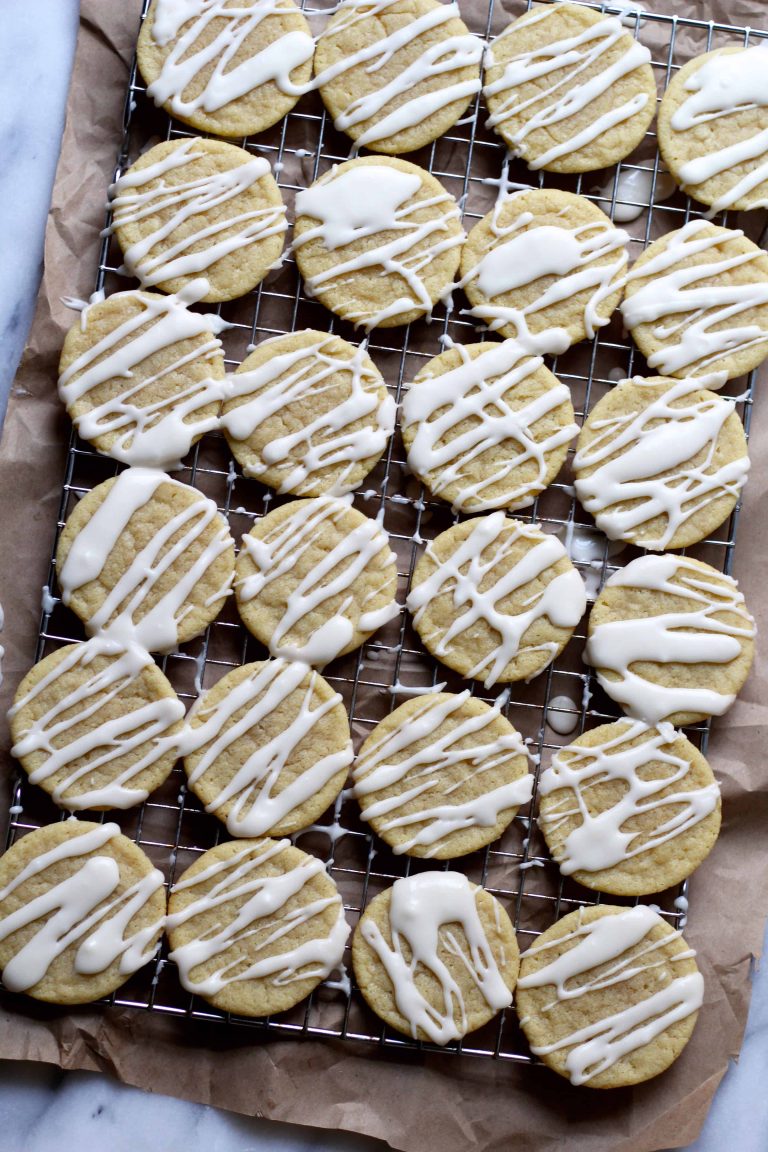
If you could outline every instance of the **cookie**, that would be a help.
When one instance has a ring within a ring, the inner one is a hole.
[[[653,242],[640,256],[628,274],[625,299],[621,307],[624,322],[650,366],[667,377],[706,376],[722,372],[727,380],[753,370],[768,354],[768,255],[744,236],[741,230],[721,228],[699,218]],[[704,380],[711,387],[723,386],[721,381]]]
[[[460,695],[436,692],[404,702],[376,726],[361,747],[353,770],[354,794],[361,806],[361,816],[396,853],[436,859],[449,859],[475,851],[497,839],[515,816],[519,807],[531,799],[533,778],[528,769],[528,756],[521,737],[500,712],[500,706],[492,707],[464,691]]]
[[[234,568],[234,543],[215,503],[196,490],[153,469],[131,468],[104,482],[82,497],[70,514],[59,539],[56,557],[57,578],[63,601],[84,622],[88,636],[101,635],[123,644],[136,643],[150,651],[165,652],[202,633],[218,614],[230,592]]]
[[[344,784],[353,756],[349,725],[342,699],[317,672],[297,662],[270,660],[234,668],[199,698],[191,710],[181,743],[185,770],[192,790],[210,812],[224,822],[231,836],[250,837],[287,835],[309,825],[332,804]]]
[[[490,115],[488,122],[504,140],[512,153],[523,158],[530,168],[566,173],[587,172],[609,167],[627,156],[642,140],[652,121],[656,106],[656,89],[649,50],[632,37],[620,20],[575,4],[540,5],[511,23],[492,43],[486,61],[484,96]]]
[[[165,910],[164,878],[145,855],[114,823],[99,824],[71,819],[34,830],[15,842],[0,860],[0,971],[7,991],[22,992],[38,1000],[65,1005],[87,1003],[111,994],[155,955],[163,929]]]
[[[583,580],[572,564],[560,540],[533,525],[506,518],[501,511],[459,523],[432,540],[417,563],[407,604],[416,630],[429,652],[443,663],[468,678],[481,680],[485,686],[531,679],[545,669],[563,649],[586,609],[586,593]]]
[[[391,1027],[416,1039],[444,1045],[482,1026],[511,1003],[519,966],[519,952],[512,923],[502,905],[490,894],[457,872],[427,872],[398,879],[391,888],[379,894],[368,904],[353,934],[352,957],[357,984],[370,1008]]]
[[[85,643],[69,645],[55,651],[33,667],[21,681],[9,717],[13,746],[10,752],[20,761],[32,784],[39,784],[60,807],[69,810],[127,808],[143,802],[169,775],[178,757],[178,740],[185,709],[165,676],[144,649],[93,638]]]
[[[111,231],[115,234],[123,255],[123,272],[138,279],[142,287],[156,287],[167,293],[177,293],[202,274],[210,282],[204,301],[215,302],[238,298],[257,286],[281,257],[287,225],[283,201],[267,160],[225,142],[199,138],[187,138],[160,143],[144,153],[110,189]]]
[[[295,105],[310,78],[314,44],[307,21],[293,0],[208,0],[187,0],[180,6],[173,0],[153,0],[141,27],[137,45],[137,65],[147,85],[147,95],[167,113],[198,130],[220,136],[240,138],[262,132],[280,121]]]
[[[275,655],[322,667],[337,657],[358,648],[370,635],[400,613],[394,598],[397,585],[396,559],[388,544],[387,534],[375,523],[344,501],[322,496],[314,500],[294,501],[284,505],[256,521],[250,533],[243,537],[243,546],[237,560],[235,588],[238,608],[244,624]]]
[[[683,735],[666,723],[650,727],[641,722],[625,719],[588,731],[554,754],[551,765],[539,778],[539,827],[560,870],[590,889],[628,897],[664,891],[686,879],[707,856],[718,836],[721,817],[720,791],[707,760]]]
[[[733,401],[704,390],[696,379],[648,378],[637,377],[621,382],[596,404],[582,427],[573,464],[577,497],[609,539],[626,541],[653,550],[683,548],[706,538],[732,513],[747,478],[749,467],[746,438]]]
[[[577,432],[569,389],[555,378],[538,357],[527,356],[517,341],[454,346],[428,362],[409,387],[401,408],[401,425],[409,467],[434,494],[450,502],[456,511],[475,512],[499,508],[516,509],[526,507],[554,480],[566,459],[568,446]]]
[[[480,38],[470,35],[455,3],[444,4],[434,0],[345,0],[334,9],[330,20],[318,38],[314,64],[316,85],[336,128],[350,136],[358,149],[363,146],[375,152],[395,155],[424,147],[448,131],[465,114],[473,96],[481,90],[480,67],[484,44]]]
[[[493,210],[473,227],[462,252],[460,284],[471,303],[470,313],[502,335],[521,339],[531,351],[559,354],[578,341],[593,337],[598,329],[606,325],[621,300],[623,274],[627,265],[629,236],[615,226],[595,204],[581,196],[556,189],[544,188],[516,193],[499,200]]]
[[[156,293],[133,291],[119,293],[87,305],[65,337],[59,367],[58,390],[79,435],[101,452],[124,463],[167,470],[175,468],[204,433],[217,429],[221,402],[225,394],[223,349],[217,335],[225,327],[219,316],[196,313],[188,308],[207,293],[207,280],[191,281],[179,295],[162,296]]]
[[[675,179],[690,196],[711,208],[711,215],[727,209],[746,210],[768,206],[768,138],[765,131],[768,94],[765,81],[766,55],[764,47],[758,44],[751,47],[718,49],[691,60],[672,76],[660,105],[658,121],[658,143],[663,160]]]
[[[282,493],[305,496],[342,495],[357,487],[381,457],[394,430],[396,410],[383,379],[364,346],[355,347],[334,334],[308,330],[275,337],[260,344],[228,380],[229,391],[221,423],[231,449],[245,476],[257,478]]]
[[[690,949],[680,934],[646,905],[627,908],[605,905],[579,908],[550,927],[522,957],[515,1005],[533,1054],[573,1084],[597,1088],[626,1087],[653,1078],[675,1062],[691,1035],[703,1000],[704,984]]]
[[[735,580],[704,563],[687,557],[666,554],[637,558],[611,576],[592,608],[584,659],[595,667],[601,688],[631,716],[652,725],[664,719],[675,725],[691,724],[728,710],[748,676],[754,654],[755,625]]]
[[[408,324],[430,312],[434,305],[451,290],[464,238],[457,202],[431,174],[409,162],[394,158],[369,156],[341,163],[297,195],[293,252],[307,292],[339,317],[367,330]]]
[[[198,994],[222,1011],[255,1018],[286,1010],[300,1002],[341,963],[349,929],[339,893],[321,861],[292,846],[288,840],[263,840],[227,841],[202,854],[171,888],[167,929],[171,950],[168,957],[177,965],[181,985],[189,992]]]

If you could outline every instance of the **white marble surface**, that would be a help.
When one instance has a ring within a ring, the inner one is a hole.
[[[77,0],[2,0],[0,41],[0,216],[6,225],[0,232],[0,413],[25,340],[39,277],[44,222],[54,171],[77,17]],[[148,1147],[157,1152],[309,1152],[372,1152],[383,1144],[353,1136],[274,1124],[128,1089],[99,1074],[65,1072],[27,1063],[0,1064],[0,1148],[21,1152],[60,1152],[78,1147],[79,1152],[120,1152]],[[768,960],[756,977],[747,1036],[739,1065],[731,1068],[718,1093],[702,1136],[687,1152],[721,1152],[725,1147],[741,1152],[766,1152],[768,1141]]]

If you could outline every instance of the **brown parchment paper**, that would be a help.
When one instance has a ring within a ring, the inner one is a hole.
[[[265,1041],[256,1031],[213,1026],[127,1009],[57,1011],[15,997],[0,1001],[0,1057],[39,1060],[64,1067],[105,1071],[134,1086],[272,1119],[369,1134],[409,1152],[519,1149],[523,1152],[565,1148],[587,1152],[645,1152],[687,1144],[696,1137],[729,1058],[738,1054],[748,1006],[750,957],[759,954],[768,902],[768,861],[764,830],[768,821],[768,769],[764,760],[768,717],[768,660],[761,656],[737,704],[714,730],[709,752],[724,790],[724,827],[716,849],[692,879],[688,938],[697,951],[706,983],[706,1001],[684,1056],[664,1076],[634,1089],[602,1093],[573,1088],[542,1068],[429,1054],[409,1055],[334,1041]],[[0,449],[0,595],[5,607],[3,717],[13,691],[33,659],[44,583],[57,516],[69,428],[55,392],[56,364],[63,335],[73,319],[61,296],[87,297],[93,287],[94,259],[104,214],[104,190],[113,172],[127,76],[137,31],[140,0],[82,0],[81,26],[60,162],[46,234],[44,277],[29,343],[13,392]],[[740,525],[736,572],[764,636],[768,630],[764,572],[768,571],[768,536],[760,513],[768,496],[768,402],[759,395],[752,427],[752,469]],[[667,0],[669,13],[753,25],[760,20],[760,2],[681,3]],[[12,773],[7,726],[3,718],[1,772],[6,789]]]

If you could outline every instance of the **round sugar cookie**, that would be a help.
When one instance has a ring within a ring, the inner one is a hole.
[[[69,810],[127,808],[141,803],[168,778],[179,756],[178,740],[185,709],[169,682],[145,650],[134,645],[126,647],[98,638],[60,648],[32,667],[20,683],[9,718],[14,754],[33,783],[41,786],[61,808]]]
[[[533,338],[539,351],[559,354],[578,341],[593,337],[598,329],[606,325],[621,301],[623,276],[628,260],[628,234],[615,226],[597,206],[584,197],[557,189],[544,188],[516,193],[503,199],[493,210],[472,228],[462,252],[460,283],[471,304],[470,313],[506,337]]]
[[[609,167],[624,158],[640,143],[652,121],[656,106],[656,87],[649,50],[633,38],[619,19],[573,3],[539,5],[512,22],[492,43],[486,60],[484,98],[491,115],[487,123],[500,135],[514,155],[522,157],[530,168],[566,173],[587,172]]]
[[[156,144],[135,161],[110,189],[111,227],[123,254],[124,272],[138,279],[142,287],[154,287],[173,294],[201,276],[208,280],[207,302],[227,301],[244,295],[260,283],[281,257],[287,225],[283,201],[267,160],[226,142],[201,138],[186,138]]]
[[[553,755],[551,766],[541,774],[539,785],[539,824],[551,853],[564,875],[569,875],[589,889],[624,896],[640,896],[663,891],[684,881],[708,855],[718,836],[721,818],[720,791],[707,760],[684,735],[666,723],[649,727],[642,722],[624,719],[586,732]]]
[[[190,788],[210,812],[224,822],[231,836],[250,837],[287,835],[309,825],[332,804],[344,784],[353,755],[348,718],[341,698],[318,673],[297,662],[278,660],[246,664],[232,670],[199,698],[190,712],[181,745]]]
[[[178,8],[172,0],[153,0],[141,27],[137,45],[137,61],[150,98],[172,116],[198,130],[220,136],[240,138],[262,132],[280,121],[296,104],[303,86],[310,80],[314,43],[307,21],[293,0],[193,0]]]
[[[492,895],[457,872],[425,872],[396,880],[392,887],[378,894],[366,907],[353,935],[352,957],[356,981],[369,1007],[391,1027],[418,1040],[444,1045],[478,1029],[511,1004],[519,967],[519,951],[512,923],[502,905]]]
[[[747,210],[768,206],[768,143],[765,133],[768,87],[765,80],[766,51],[759,43],[747,48],[721,48],[690,60],[672,76],[661,102],[658,118],[658,143],[663,160],[671,174],[690,196],[718,212],[725,210]]]
[[[372,151],[395,155],[421,148],[444,134],[465,114],[473,96],[481,90],[480,65],[483,49],[482,39],[470,35],[455,6],[434,0],[386,0],[385,4],[347,0],[338,6],[317,41],[314,64],[315,82],[336,129],[350,135],[357,148],[364,146]]]
[[[500,508],[515,509],[527,507],[555,478],[567,458],[568,446],[577,432],[569,390],[536,358],[526,355],[515,340],[453,346],[428,362],[413,380],[401,406],[401,426],[410,468],[434,494],[450,502],[456,511],[475,512]]]
[[[733,402],[703,388],[696,379],[636,378],[622,381],[593,407],[581,430],[573,463],[576,496],[610,540],[622,540],[657,551],[687,547],[708,537],[733,511],[748,475],[749,461],[745,432]]]
[[[171,949],[169,957],[177,966],[181,984],[189,993],[196,993],[222,1011],[255,1018],[287,1010],[302,1000],[341,963],[349,930],[339,892],[320,860],[292,846],[288,840],[229,840],[202,854],[173,885],[170,893],[167,932]]]
[[[103,453],[127,464],[168,469],[175,468],[204,433],[217,429],[225,378],[223,351],[217,334],[223,329],[220,317],[193,312],[187,307],[206,293],[206,281],[191,282],[179,295],[163,296],[157,293],[133,291],[119,293],[86,306],[65,337],[59,365],[58,390],[79,435]]]
[[[361,816],[395,853],[443,860],[465,855],[495,841],[514,818],[519,807],[530,800],[533,782],[525,746],[519,734],[498,709],[472,697],[467,689],[458,695],[438,692],[406,701],[376,725],[361,747],[353,770],[354,794],[361,807]]]
[[[768,356],[768,255],[737,230],[722,228],[701,219],[692,220],[682,228],[656,239],[638,258],[627,277],[626,294],[621,309],[625,324],[650,367],[669,377],[708,377],[714,373],[724,373],[727,380],[750,371]],[[722,387],[723,378],[702,381],[710,387]]]
[[[675,725],[687,725],[727,711],[746,680],[754,655],[755,626],[736,581],[702,562],[683,556],[667,554],[638,557],[608,579],[591,611],[584,660],[595,667],[600,685],[631,717],[653,724],[666,720]]]
[[[220,611],[230,591],[234,569],[234,541],[214,502],[196,490],[153,469],[130,468],[87,493],[72,510],[60,536],[56,556],[57,579],[64,603],[83,621],[88,635],[102,635],[124,644],[136,643],[150,651],[164,652],[202,633]]]
[[[306,291],[339,317],[367,330],[408,324],[430,312],[434,305],[451,290],[464,238],[458,205],[435,177],[413,163],[390,157],[366,156],[341,163],[297,195],[294,240],[295,257]]]
[[[407,604],[416,631],[431,654],[464,677],[481,680],[485,686],[531,679],[543,671],[563,649],[586,610],[586,589],[560,540],[535,526],[507,518],[501,511],[459,523],[432,540],[417,563]]]
[[[65,1005],[87,1003],[109,995],[154,957],[161,937],[166,906],[163,875],[115,823],[100,824],[71,819],[36,829],[15,842],[0,859],[0,969],[5,990],[24,993],[38,1000]]]
[[[582,908],[568,914],[544,932],[522,957],[516,996],[516,1010],[532,1051],[550,1068],[576,1085],[605,1089],[632,1086],[660,1074],[677,1059],[691,1035],[703,1000],[704,985],[692,953],[684,939],[657,913],[643,905],[629,908],[602,905]]]
[[[306,330],[272,338],[258,345],[229,379],[229,396],[224,405],[221,423],[231,449],[246,476],[257,478],[282,494],[289,493],[301,496],[342,495],[357,487],[381,457],[395,428],[396,408],[383,379],[364,346],[355,347],[334,334]]]
[[[286,503],[256,522],[249,534],[243,536],[243,546],[237,560],[235,589],[238,608],[244,624],[275,655],[322,667],[337,657],[356,649],[374,632],[400,613],[394,598],[397,585],[396,559],[390,548],[387,535],[378,524],[343,501],[328,497]]]

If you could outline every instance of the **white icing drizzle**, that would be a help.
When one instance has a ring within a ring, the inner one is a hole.
[[[232,541],[225,523],[221,522],[216,534],[150,609],[137,619],[155,585],[169,568],[198,540],[219,515],[215,503],[196,494],[200,497],[159,526],[155,535],[136,555],[85,625],[87,634],[104,636],[124,645],[137,644],[150,651],[166,651],[178,644],[178,625],[191,609],[186,599],[219,556],[232,547]],[[74,539],[58,577],[64,605],[69,605],[75,591],[99,577],[110,554],[127,528],[132,517],[151,501],[161,484],[179,484],[155,469],[130,468],[119,475],[104,500]],[[213,602],[229,593],[229,581],[208,600]],[[181,537],[169,544],[179,532]]]
[[[551,328],[535,335],[529,332],[528,320],[546,309],[568,301],[586,290],[592,290],[583,307],[583,324],[588,337],[592,339],[598,329],[609,323],[610,317],[600,315],[599,309],[606,299],[622,287],[616,280],[626,266],[629,237],[625,231],[613,228],[609,221],[591,220],[573,227],[544,224],[522,231],[535,217],[531,211],[523,211],[507,225],[500,224],[500,215],[514,197],[497,200],[491,218],[492,246],[458,284],[461,288],[472,283],[488,302],[474,304],[467,312],[487,323],[491,332],[513,324],[517,337],[534,350],[556,354],[565,350],[572,342],[565,329]],[[494,298],[528,285],[545,276],[558,277],[529,303],[518,306],[494,302]],[[615,259],[601,265],[595,262],[615,252]],[[561,215],[568,216],[566,206]]]
[[[155,953],[162,923],[155,923],[126,936],[129,924],[164,882],[163,874],[155,869],[115,897],[121,877],[117,861],[112,856],[89,856],[121,833],[117,824],[107,823],[76,837],[67,838],[55,847],[34,857],[0,892],[0,901],[4,901],[22,885],[60,861],[86,856],[90,857],[68,878],[49,888],[0,920],[0,940],[37,923],[35,932],[5,966],[2,975],[4,986],[12,992],[28,991],[43,979],[54,960],[73,944],[79,943],[73,961],[74,971],[80,975],[94,975],[102,972],[119,959],[119,974],[127,976],[142,967]]]
[[[453,103],[468,100],[481,89],[479,69],[485,45],[481,38],[466,34],[450,36],[428,47],[408,65],[399,69],[397,75],[371,92],[352,99],[334,121],[336,130],[346,132],[372,121],[356,138],[353,149],[379,144],[407,129],[421,124],[430,116]],[[456,3],[442,4],[410,19],[406,25],[369,43],[325,69],[314,78],[311,87],[319,89],[363,64],[367,75],[374,74],[414,40],[462,16]],[[375,21],[401,0],[345,0],[336,11],[346,14],[346,18],[327,27],[320,37],[337,35],[363,21]],[[405,95],[434,80],[467,68],[476,68],[476,76],[468,80],[455,79],[452,83],[401,99]]]
[[[185,875],[172,889],[171,895],[213,882],[208,892],[197,895],[185,908],[167,916],[167,928],[171,931],[211,911],[221,909],[215,928],[209,929],[168,953],[177,966],[184,989],[210,998],[234,982],[268,979],[275,987],[306,979],[325,979],[341,962],[349,928],[339,894],[315,899],[286,912],[285,906],[313,877],[326,874],[322,861],[306,855],[298,865],[275,875],[258,875],[258,870],[291,846],[287,839],[247,845],[231,857],[213,863],[193,876]],[[337,908],[337,917],[332,928],[269,956],[259,956],[264,949],[322,915],[328,908]],[[207,977],[194,978],[194,969],[212,960],[221,962]],[[240,908],[227,910],[227,905],[245,896]]]
[[[547,705],[546,722],[550,729],[559,734],[564,735],[570,734],[577,727],[580,717],[580,705],[568,695],[559,695],[552,698]]]
[[[451,233],[448,229],[451,223],[461,218],[454,198],[446,192],[416,200],[423,183],[418,172],[406,172],[385,164],[366,164],[340,172],[335,168],[327,177],[296,195],[296,215],[315,218],[319,223],[294,239],[294,249],[318,238],[329,253],[362,239],[370,241],[366,250],[346,259],[342,255],[332,267],[305,280],[305,290],[311,295],[349,278],[352,273],[366,271],[384,278],[395,277],[405,282],[408,292],[376,312],[345,312],[344,318],[370,330],[388,319],[410,312],[420,307],[427,313],[434,305],[421,274],[442,253],[464,243],[464,232]],[[445,204],[441,213],[420,223],[411,219],[414,213]],[[379,233],[396,233],[395,237],[376,242]]]
[[[458,614],[432,649],[438,657],[446,653],[454,640],[471,630],[477,621],[483,621],[499,635],[499,642],[487,655],[483,655],[467,673],[468,678],[483,678],[484,687],[495,685],[511,661],[524,653],[542,651],[549,653],[548,663],[554,659],[558,646],[553,642],[536,645],[523,645],[525,634],[534,622],[546,616],[555,627],[575,628],[586,609],[586,596],[583,582],[575,568],[552,577],[542,590],[532,591],[523,610],[513,615],[497,607],[506,597],[540,579],[552,566],[567,555],[560,541],[532,526],[506,518],[503,512],[495,512],[474,521],[472,532],[444,562],[439,561],[431,544],[425,550],[437,566],[434,572],[410,591],[407,602],[417,628],[427,608],[437,596],[448,593]],[[522,559],[481,591],[480,584],[488,581],[505,561],[516,542],[522,538],[535,542]]]
[[[8,714],[10,719],[48,690],[59,697],[19,738],[10,751],[17,759],[43,752],[45,760],[29,775],[30,783],[39,784],[65,769],[69,772],[56,786],[51,795],[57,804],[74,812],[95,807],[125,809],[148,799],[148,790],[129,786],[135,777],[177,749],[178,737],[168,730],[184,717],[184,705],[175,697],[158,697],[126,710],[73,739],[68,735],[72,728],[103,712],[114,700],[125,710],[124,695],[129,694],[144,669],[154,664],[148,652],[134,644],[126,647],[95,637],[83,644],[72,646],[68,654],[13,705]],[[68,795],[84,779],[139,749],[142,754],[107,783]],[[92,673],[78,686],[67,686],[71,679],[101,656],[109,658],[106,666]]]
[[[545,487],[548,454],[571,441],[579,428],[572,422],[556,428],[547,435],[535,434],[535,424],[571,400],[569,389],[560,382],[528,402],[515,407],[515,390],[533,376],[544,363],[540,357],[530,357],[519,342],[509,339],[472,358],[464,347],[457,344],[463,363],[451,370],[419,381],[410,388],[401,407],[403,428],[416,427],[415,437],[408,451],[408,464],[418,476],[429,477],[429,487],[438,496],[450,485],[461,485],[452,505],[459,510],[485,510],[503,507],[526,507]],[[468,465],[500,444],[507,450],[481,478],[473,481],[465,474]],[[485,495],[486,489],[500,484],[532,459],[536,465],[536,475],[522,482],[512,477],[508,487],[496,496]],[[471,425],[460,434],[455,434],[458,425],[468,419]]]
[[[607,17],[571,36],[549,42],[527,52],[517,54],[505,63],[502,75],[485,86],[485,97],[502,96],[502,101],[487,121],[492,128],[502,125],[512,117],[525,116],[525,122],[511,137],[511,143],[519,151],[532,131],[566,124],[626,76],[651,62],[650,51],[634,39],[616,60],[582,81],[581,76],[601,60],[626,33],[619,18]],[[631,119],[647,105],[647,93],[639,93],[618,104],[579,131],[575,131],[527,164],[533,170],[547,167],[553,161],[587,146],[610,129]],[[566,74],[526,99],[521,99],[519,89],[530,82],[564,70]],[[557,5],[536,8],[524,21],[526,28],[557,13]],[[523,21],[514,21],[501,36],[513,33],[523,25]],[[493,64],[491,48],[487,68]]]
[[[232,6],[229,0],[156,0],[151,35],[157,45],[164,47],[175,40],[158,76],[147,88],[147,95],[159,106],[167,105],[174,116],[184,119],[198,111],[212,114],[271,81],[284,94],[297,95],[290,73],[314,57],[314,40],[306,32],[296,29],[285,32],[257,51],[251,51],[233,67],[229,67],[251,35],[264,23],[295,11],[294,6],[282,0],[257,0]],[[203,85],[199,84],[200,73],[211,65],[213,69]],[[208,35],[211,25],[216,25],[210,44],[199,43]],[[200,91],[185,98],[183,93],[191,87]]]
[[[741,51],[711,54],[685,81],[684,91],[691,93],[675,110],[669,120],[672,131],[683,132],[699,125],[721,120],[741,111],[768,108],[768,47],[761,43]],[[697,143],[698,156],[680,165],[679,173],[684,189],[695,195],[696,186],[725,173],[730,173],[736,165],[757,161],[746,174],[735,180],[711,205],[709,216],[729,208],[768,180],[768,126],[744,136],[733,143],[701,153],[702,144]],[[764,195],[749,202],[750,209],[768,206],[768,198]],[[727,139],[732,132],[726,120],[721,130]],[[713,135],[708,138],[714,144]]]
[[[707,568],[703,569],[683,557],[666,554],[637,558],[610,577],[605,587],[647,590],[666,594],[689,602],[690,610],[661,610],[658,615],[605,621],[593,628],[583,658],[597,669],[600,686],[631,716],[652,725],[680,712],[721,716],[733,703],[736,695],[713,688],[678,685],[663,686],[643,677],[632,669],[633,663],[649,661],[660,664],[678,664],[724,666],[739,657],[744,641],[755,636],[755,625],[734,579]],[[737,617],[741,624],[719,618],[722,613]],[[603,673],[612,671],[619,679],[611,681]]]
[[[421,1031],[434,1043],[442,1045],[462,1037],[467,1029],[466,1008],[461,988],[440,955],[441,951],[457,958],[490,1008],[496,1012],[510,1005],[512,994],[504,981],[480,920],[475,893],[465,875],[454,872],[426,872],[397,880],[391,890],[389,915],[392,943],[388,945],[377,925],[369,917],[361,920],[360,931],[381,962],[393,987],[396,1008],[408,1023],[413,1037]],[[440,985],[442,1002],[435,1007],[417,987],[416,979],[420,966]],[[452,925],[458,925],[464,936],[462,940]],[[403,944],[408,947],[412,958],[406,959]]]
[[[317,474],[328,468],[341,468],[331,494],[340,496],[351,490],[349,479],[358,463],[381,455],[395,429],[396,407],[390,394],[380,399],[381,377],[367,362],[367,351],[364,344],[355,349],[351,357],[334,350],[336,339],[318,334],[315,342],[271,357],[258,367],[231,375],[228,380],[228,399],[247,397],[244,403],[225,412],[220,425],[235,440],[248,440],[267,420],[312,397],[316,404],[323,404],[323,394],[336,386],[340,375],[348,377],[350,393],[348,397],[301,427],[274,438],[262,450],[263,463],[243,467],[244,476],[260,477],[269,468],[284,466],[287,471],[277,491],[300,495],[312,487]],[[369,422],[363,427],[355,427],[362,419]],[[375,426],[370,420],[375,412]]]
[[[672,752],[672,746],[679,737],[671,725],[663,723],[654,728],[638,721],[625,721],[621,733],[591,747],[574,744],[555,753],[551,767],[541,775],[539,789],[542,797],[566,788],[565,796],[540,814],[541,826],[554,832],[565,822],[579,816],[581,823],[569,832],[565,840],[553,853],[562,873],[568,876],[578,871],[595,872],[614,867],[684,834],[716,809],[720,792],[716,783],[697,788],[679,788],[660,798],[660,793],[685,780],[691,769],[690,761]],[[612,781],[619,781],[626,786],[616,803],[595,814],[590,812],[587,801],[590,790]],[[623,829],[628,822],[646,813],[661,812],[658,824],[651,830]],[[638,773],[652,763],[662,764],[665,775],[650,780]],[[635,746],[629,746],[642,735],[642,741]]]
[[[768,329],[754,323],[740,323],[740,317],[750,310],[768,304],[768,276],[756,270],[753,282],[729,283],[726,275],[733,269],[743,267],[765,255],[756,247],[730,257],[714,251],[711,259],[686,267],[678,267],[687,259],[745,234],[740,230],[715,229],[705,219],[690,220],[683,228],[666,236],[664,248],[627,274],[627,283],[648,278],[646,283],[624,299],[621,310],[626,326],[631,330],[642,324],[655,324],[651,335],[665,345],[647,357],[648,365],[666,375],[678,375],[686,371],[692,375],[700,375],[723,356],[736,356],[750,348],[768,343]],[[667,323],[657,323],[663,318],[670,318]]]
[[[656,941],[643,942],[650,932],[665,921],[649,907],[639,905],[615,914],[598,918],[555,940],[534,946],[526,955],[535,955],[575,938],[577,943],[548,964],[520,978],[517,985],[521,989],[555,986],[555,999],[541,1009],[542,1013],[556,1010],[559,1004],[626,981],[657,967],[666,967],[695,955],[690,948],[660,957],[653,955],[681,937],[679,932],[666,934]],[[645,1046],[673,1024],[697,1011],[703,1001],[703,978],[696,972],[671,979],[666,986],[624,1009],[577,1030],[548,1045],[531,1045],[534,1055],[547,1055],[570,1047],[564,1066],[573,1084],[583,1084],[606,1071],[625,1056]],[[568,983],[598,967],[604,969],[575,986]]]
[[[718,396],[701,394],[701,381],[684,378],[631,412],[589,422],[589,426],[596,434],[591,443],[579,448],[573,462],[576,473],[574,484],[579,500],[609,538],[641,542],[644,547],[661,550],[668,548],[681,527],[706,505],[728,494],[735,500],[746,481],[750,464],[747,456],[718,465],[714,458],[725,423],[735,410],[735,402]],[[644,526],[660,515],[666,519],[660,535],[649,540],[643,533]],[[633,378],[632,387],[658,390],[657,381]],[[589,476],[579,476],[580,469],[595,468]],[[704,458],[697,464],[693,460],[704,451]]]
[[[200,176],[194,176],[194,162],[207,156],[199,147],[200,141],[194,138],[185,140],[161,159],[140,169],[130,168],[110,189],[110,206],[114,215],[109,231],[169,214],[161,225],[149,226],[149,232],[124,250],[122,271],[137,278],[145,288],[185,276],[196,276],[227,255],[272,236],[284,233],[287,227],[284,204],[267,204],[263,207],[238,211],[237,198],[270,172],[269,162],[262,157],[250,158],[236,167]],[[191,177],[171,186],[165,180],[166,173],[193,165]],[[209,224],[210,212],[234,201],[232,213]],[[204,241],[204,246],[198,251],[189,250]],[[189,226],[195,219],[200,226]],[[155,188],[145,187],[157,181]]]
[[[382,571],[382,582],[366,593],[364,604],[378,597],[389,581],[388,571],[394,561],[386,535],[375,521],[367,519],[345,534],[313,569],[300,579],[288,595],[285,612],[272,637],[269,647],[273,655],[323,666],[339,655],[351,641],[356,631],[372,633],[399,614],[399,606],[394,601],[379,609],[364,610],[353,618],[348,611],[354,604],[353,584],[367,570]],[[348,504],[342,500],[322,497],[314,500],[298,503],[291,515],[271,529],[262,540],[248,533],[242,537],[243,548],[256,566],[256,572],[237,583],[238,602],[247,603],[292,570],[326,523],[337,525],[348,513]],[[328,615],[304,644],[298,647],[285,643],[285,638],[308,615],[319,610]],[[345,598],[332,614],[323,606],[341,593]]]
[[[527,756],[525,745],[516,730],[490,739],[483,733],[499,715],[501,704],[477,716],[467,716],[449,731],[439,732],[442,725],[458,712],[470,697],[469,690],[456,695],[427,697],[399,726],[367,744],[353,770],[354,792],[361,805],[361,816],[365,821],[388,817],[378,830],[383,833],[399,828],[416,827],[413,837],[391,848],[395,854],[407,853],[417,846],[429,848],[423,855],[430,857],[439,849],[444,838],[460,830],[475,827],[493,827],[504,810],[521,806],[532,798],[533,776],[529,773],[464,802],[453,802],[451,796],[466,783],[505,764],[514,755]],[[441,802],[407,814],[397,814],[419,796],[434,797],[437,792]],[[451,783],[440,776],[457,763],[465,767],[461,780]],[[395,797],[370,800],[371,795],[400,783],[404,786]],[[428,738],[432,740],[428,747],[407,753],[415,744]],[[469,738],[476,742],[459,746]]]
[[[195,440],[218,427],[218,406],[225,395],[225,381],[207,378],[194,382],[183,379],[194,362],[220,360],[222,346],[216,335],[227,326],[218,316],[191,312],[188,306],[204,298],[210,289],[207,279],[190,281],[178,294],[164,297],[136,292],[129,294],[142,306],[136,314],[114,328],[73,361],[59,376],[58,389],[63,402],[69,406],[108,382],[126,381],[123,389],[73,419],[79,434],[88,441],[115,431],[119,436],[109,449],[109,456],[128,464],[166,469],[177,468]],[[135,379],[135,371],[151,356],[165,351],[186,340],[201,336],[210,337],[192,351],[178,357],[158,372]],[[174,375],[184,383],[162,399],[145,405],[135,400],[146,389]],[[87,332],[91,305],[81,311],[81,330]],[[217,410],[214,415],[195,415],[213,403]]]
[[[251,732],[257,733],[260,725],[300,689],[305,678],[310,679],[296,712],[279,732],[263,741],[242,763],[214,800],[206,806],[206,811],[217,814],[225,804],[232,804],[225,822],[232,836],[255,837],[265,835],[294,810],[324,788],[333,777],[353,762],[351,739],[345,749],[319,757],[307,770],[279,790],[275,789],[301,742],[307,739],[324,716],[343,702],[339,693],[312,706],[319,674],[299,662],[273,660],[253,667],[251,674],[228,692],[218,703],[210,704],[204,695],[193,708],[180,743],[183,757],[201,751],[199,760],[188,774],[192,788],[237,741]],[[244,708],[245,712],[234,722],[234,716]],[[192,719],[202,721],[197,727],[191,723]]]
[[[656,173],[654,183],[654,170],[648,169],[622,166],[615,183],[615,202],[611,211],[612,220],[618,223],[626,223],[638,219],[646,209],[669,198],[676,190],[675,181],[667,172],[660,170]],[[614,191],[614,176],[596,190],[604,198],[613,199]],[[610,205],[606,205],[605,210],[609,211]]]

